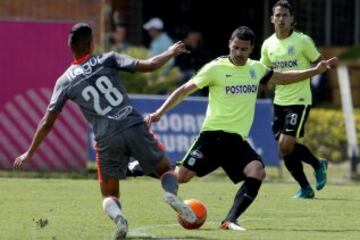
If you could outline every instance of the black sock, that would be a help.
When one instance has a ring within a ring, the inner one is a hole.
[[[177,195],[178,187],[178,181],[176,177],[173,173],[169,172],[167,172],[163,174],[161,178],[161,183],[163,188],[166,192],[170,192],[176,195]]]
[[[302,161],[311,165],[314,169],[315,170],[319,168],[320,167],[320,163],[319,159],[315,157],[309,149],[309,148],[302,144],[298,143],[296,143],[294,147],[293,153],[294,153],[301,158]]]
[[[256,197],[259,189],[262,183],[260,180],[254,178],[248,177],[238,191],[236,195],[232,206],[230,210],[225,219],[225,221],[228,221],[235,222],[238,217],[247,209]]]
[[[300,159],[297,157],[295,152],[293,152],[289,155],[284,157],[284,162],[286,167],[294,178],[300,185],[303,188],[307,187],[309,184],[309,183],[305,175],[303,170],[303,166]]]

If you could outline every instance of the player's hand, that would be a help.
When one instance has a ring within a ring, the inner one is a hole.
[[[325,60],[326,64],[328,69],[330,69],[334,66],[337,65],[338,61],[338,58],[336,57],[335,57]]]
[[[170,46],[168,50],[175,56],[179,56],[178,55],[186,53],[186,54],[190,53],[190,51],[186,49],[185,44],[181,41],[179,41],[175,43],[171,46]]]
[[[336,57],[331,58],[326,60],[322,60],[317,64],[316,68],[319,73],[322,73],[329,69],[335,65],[336,65],[336,64],[338,60]]]
[[[146,123],[148,124],[149,128],[153,122],[158,122],[160,120],[161,116],[159,113],[155,112],[150,114],[146,117]]]
[[[30,154],[29,156],[28,152],[25,152],[25,153],[21,155],[16,158],[13,165],[15,171],[16,170],[20,170],[26,162],[30,159]]]

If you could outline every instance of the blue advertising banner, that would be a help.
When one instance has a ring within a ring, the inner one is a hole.
[[[183,158],[193,141],[200,131],[204,119],[207,106],[207,99],[200,97],[189,97],[162,117],[159,122],[152,124],[152,129],[156,136],[163,145],[170,159],[175,163]],[[257,103],[254,122],[248,141],[261,156],[266,165],[275,166],[280,166],[278,150],[271,130],[272,108],[271,100],[258,100]],[[134,107],[145,116],[154,111],[164,102],[167,96],[132,95],[130,97]],[[95,154],[92,142],[89,146],[89,159],[95,159]],[[88,138],[93,142],[93,136]]]

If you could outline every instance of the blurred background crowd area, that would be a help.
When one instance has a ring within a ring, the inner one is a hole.
[[[2,39],[0,63],[2,67],[0,71],[4,100],[17,103],[20,93],[33,94],[33,89],[37,89],[49,97],[51,91],[42,89],[53,85],[58,75],[62,73],[71,61],[71,56],[66,43],[66,37],[71,25],[77,22],[88,22],[95,30],[96,52],[115,51],[142,59],[147,58],[165,49],[173,42],[180,40],[184,41],[191,54],[178,57],[158,71],[150,73],[119,73],[129,93],[138,94],[168,94],[178,86],[191,78],[201,66],[219,56],[228,54],[228,40],[233,30],[241,25],[246,25],[253,29],[257,37],[252,59],[259,59],[262,41],[273,33],[273,27],[270,22],[271,8],[276,0],[237,1],[233,0],[218,1],[171,0],[15,0],[0,0],[0,18]],[[360,0],[292,0],[296,22],[296,29],[311,36],[324,57],[337,56],[349,67],[351,91],[354,106],[360,109]],[[346,157],[346,137],[342,113],[340,109],[341,101],[336,69],[332,69],[325,74],[312,79],[315,106],[326,108],[313,111],[307,125],[307,136],[305,140],[312,149],[317,149],[317,153],[335,161],[343,161]],[[355,111],[357,132],[360,132],[360,111]],[[259,93],[262,98],[272,97],[272,90]],[[207,96],[207,90],[193,94],[199,96]],[[39,23],[48,25],[40,34]],[[5,103],[0,106],[5,111],[6,106],[13,106]],[[9,33],[9,28],[16,32]]]
[[[179,57],[159,71],[149,74],[134,74],[120,73],[130,93],[167,94],[177,86],[186,81],[204,64],[214,58],[228,53],[227,45],[229,36],[234,29],[241,25],[246,25],[253,29],[258,38],[251,58],[260,59],[260,47],[263,40],[274,32],[270,21],[271,7],[277,0],[236,1],[230,0],[224,1],[166,0],[34,0],[0,0],[0,20],[31,21],[54,21],[77,22],[81,21],[90,23],[95,29],[97,51],[115,51],[127,54],[137,58],[147,58],[167,48],[170,43],[180,40],[184,41],[191,54]],[[296,29],[310,35],[325,56],[342,55],[349,59],[359,58],[360,52],[358,45],[360,41],[360,0],[293,0],[292,3],[295,11]],[[314,96],[315,104],[325,104],[330,103],[336,106],[340,105],[339,89],[334,71],[329,74],[313,79]],[[352,82],[354,101],[354,106],[360,107],[360,67],[355,62],[351,69],[351,73],[357,80]],[[260,97],[271,97],[271,93],[260,93]],[[194,94],[202,96],[207,94],[206,90]],[[157,37],[160,43],[154,43]]]

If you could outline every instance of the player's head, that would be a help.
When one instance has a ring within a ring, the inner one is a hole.
[[[255,42],[255,35],[253,31],[249,28],[245,26],[241,26],[236,29],[235,29],[230,38],[229,43],[230,57],[233,63],[237,65],[243,65],[245,64],[253,49]]]
[[[294,19],[293,10],[291,5],[288,1],[284,0],[279,0],[279,1],[275,3],[272,9],[272,12],[271,21],[274,25],[275,29],[275,31],[289,31],[293,28],[294,24]]]
[[[93,48],[93,40],[92,29],[88,24],[84,23],[76,23],[72,28],[70,32],[68,40],[68,44],[74,54],[78,55],[84,55],[92,52]]]

